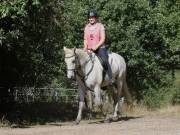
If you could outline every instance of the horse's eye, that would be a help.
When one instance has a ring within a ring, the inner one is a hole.
[[[72,63],[75,63],[75,60],[73,60]]]

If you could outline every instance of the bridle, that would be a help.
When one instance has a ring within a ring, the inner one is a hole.
[[[73,69],[67,69],[67,71],[74,71],[75,75],[79,75],[77,76],[80,77],[82,81],[88,80],[87,79],[88,77],[92,71],[94,67],[95,55],[93,58],[91,53],[88,53],[89,57],[89,59],[83,63],[84,66],[90,62],[92,63],[92,65],[89,71],[84,75],[81,74],[78,69],[82,68],[81,67],[78,56],[77,57],[76,51],[76,47],[74,50],[74,54],[71,56],[64,57],[67,59],[74,57],[75,57],[75,68]]]
[[[74,54],[71,56],[64,57],[67,59],[74,57],[75,57],[75,62],[76,60],[76,56],[77,58],[76,53],[76,49],[74,49]],[[76,71],[76,68],[72,69],[67,69],[67,71]]]

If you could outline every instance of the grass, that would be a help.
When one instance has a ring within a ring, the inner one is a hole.
[[[177,70],[175,73],[175,78],[174,85],[179,88],[180,88],[180,70]]]
[[[175,80],[173,86],[174,84],[174,89],[173,102],[175,104],[180,104],[180,70],[177,70],[175,73]]]
[[[149,109],[143,105],[138,105],[130,109],[127,107],[125,106],[123,109],[123,113],[124,111],[123,115],[134,116],[150,116],[165,117],[176,117],[180,118],[180,105],[175,105],[173,106],[171,105],[164,107],[156,109]]]
[[[143,105],[140,104],[136,105],[136,106],[132,108],[134,109],[129,109],[129,108],[125,106],[122,111],[126,113],[123,115],[137,116],[141,115],[142,116],[151,116],[166,117],[166,116],[169,117],[176,117],[180,118],[180,104],[169,105],[171,104],[161,107],[162,108],[150,109],[148,108],[142,104]],[[175,75],[175,79],[172,87],[176,88],[177,91],[177,95],[176,95],[178,99],[175,99],[179,101],[178,102],[179,104],[180,90],[180,70],[176,70]]]

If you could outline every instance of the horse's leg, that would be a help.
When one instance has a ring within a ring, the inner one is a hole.
[[[80,101],[79,103],[79,107],[78,114],[76,119],[75,124],[79,124],[81,120],[83,107],[84,106],[84,102]]]
[[[92,94],[91,91],[87,91],[87,101],[88,109],[90,109],[91,110],[93,106],[92,98]]]
[[[113,91],[113,95],[114,105],[113,120],[118,120],[119,105],[119,101],[122,94],[123,82],[121,78],[120,77],[117,81],[117,89]]]
[[[118,118],[118,111],[119,107],[118,96],[114,94],[117,94],[115,93],[114,92],[113,99],[114,100],[113,107],[113,120],[117,120]]]
[[[88,101],[87,99],[88,102],[87,102],[89,114],[89,119],[93,118],[92,117],[92,110],[93,106],[92,99],[92,95],[91,91],[87,91],[87,97]]]
[[[96,108],[97,106],[101,106],[102,104],[101,94],[101,90],[100,85],[96,85],[94,88],[95,96],[95,101],[94,99],[95,103]]]
[[[128,89],[126,79],[124,79],[123,86],[123,94],[126,98],[127,102],[130,106],[134,104],[133,103],[131,95]]]
[[[80,85],[79,86],[79,93],[80,97],[79,106],[78,113],[75,124],[79,124],[81,120],[82,116],[82,112],[84,105],[85,92],[85,88],[82,84]]]
[[[110,90],[112,90],[111,96],[112,96],[114,102],[113,103],[113,108],[112,115],[106,114],[106,117],[104,122],[108,123],[112,120],[114,120],[114,121],[118,119],[118,110],[119,104],[118,100],[119,100],[118,90],[115,86],[111,86],[110,88],[109,86]]]

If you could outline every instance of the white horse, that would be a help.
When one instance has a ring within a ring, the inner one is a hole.
[[[80,97],[78,114],[76,120],[76,124],[79,124],[81,117],[84,104],[84,101],[85,95],[88,89],[93,91],[95,96],[94,99],[95,106],[99,106],[102,105],[102,101],[101,88],[110,84],[107,74],[104,79],[103,76],[103,68],[98,58],[94,53],[90,53],[82,49],[78,49],[74,48],[72,49],[64,47],[65,57],[65,62],[67,66],[67,77],[73,79],[71,78],[75,78],[77,82],[79,87]],[[119,103],[120,97],[121,99],[122,94],[126,96],[130,103],[131,101],[131,96],[127,88],[126,79],[126,64],[124,58],[119,55],[115,53],[109,53],[109,62],[111,66],[113,79],[115,82],[115,87],[108,90],[112,91],[113,95],[114,104],[113,115],[113,120],[118,118]]]

